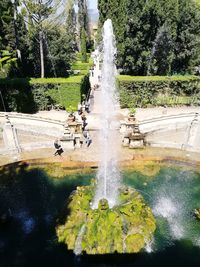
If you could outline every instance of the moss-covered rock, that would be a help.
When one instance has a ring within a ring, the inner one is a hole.
[[[80,246],[82,251],[88,254],[105,254],[117,252],[118,253],[134,253],[138,252],[144,247],[146,243],[150,241],[156,228],[156,223],[150,208],[146,205],[142,196],[135,190],[128,188],[121,188],[119,196],[119,205],[109,209],[108,202],[105,198],[99,201],[98,209],[94,210],[90,208],[93,197],[94,185],[91,186],[79,187],[77,189],[70,197],[67,204],[67,209],[69,213],[64,224],[57,225],[57,234],[59,242],[65,243],[69,250],[76,250],[76,246]]]

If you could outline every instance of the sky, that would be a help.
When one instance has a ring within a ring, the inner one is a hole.
[[[90,10],[91,9],[97,9],[97,1],[99,0],[88,0]]]

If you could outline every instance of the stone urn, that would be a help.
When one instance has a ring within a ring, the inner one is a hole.
[[[135,122],[136,121],[135,114],[129,114],[128,119],[129,122]]]
[[[74,114],[72,113],[70,113],[67,119],[67,122],[75,122],[76,118]]]

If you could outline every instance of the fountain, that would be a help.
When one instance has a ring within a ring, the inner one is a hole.
[[[136,253],[150,244],[156,227],[155,220],[151,210],[146,204],[142,196],[134,189],[124,187],[120,185],[120,172],[118,168],[118,159],[116,143],[119,134],[117,128],[117,111],[118,103],[115,82],[116,69],[115,64],[115,53],[116,55],[115,40],[111,20],[108,19],[104,24],[103,31],[103,57],[102,72],[101,95],[99,100],[99,104],[102,108],[101,121],[99,136],[101,147],[101,160],[97,174],[97,178],[90,186],[78,187],[76,191],[72,193],[68,200],[66,210],[70,210],[69,214],[63,213],[62,217],[66,218],[63,226],[63,219],[60,224],[58,223],[56,230],[59,242],[66,244],[69,250],[73,250],[77,256],[83,253],[92,254],[129,253]]]
[[[97,177],[97,187],[95,195],[92,206],[94,208],[98,207],[99,200],[103,198],[107,199],[110,207],[113,207],[117,202],[118,189],[120,184],[120,173],[117,165],[118,157],[116,148],[116,144],[113,140],[117,140],[118,132],[116,128],[117,122],[116,115],[117,117],[117,109],[119,105],[117,92],[115,83],[116,73],[115,59],[116,51],[115,39],[112,26],[112,22],[109,18],[104,24],[103,31],[103,53],[102,76],[102,80],[100,88],[101,92],[101,95],[99,100],[99,104],[102,108],[103,112],[101,122],[99,136],[101,147],[101,161],[100,166],[98,170]]]

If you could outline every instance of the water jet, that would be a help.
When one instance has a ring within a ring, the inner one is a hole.
[[[115,82],[116,74],[115,58],[116,54],[116,50],[115,39],[112,26],[112,22],[109,18],[104,24],[103,29],[103,48],[102,81],[100,86],[101,94],[98,100],[103,112],[101,113],[99,137],[101,148],[101,158],[97,174],[96,181],[93,185],[86,187],[78,187],[76,191],[70,197],[68,201],[67,208],[71,211],[68,216],[64,214],[66,218],[65,223],[57,226],[57,234],[59,242],[66,244],[69,250],[73,250],[76,255],[84,252],[90,255],[120,253],[135,253],[139,251],[151,242],[156,226],[155,220],[150,208],[145,203],[144,199],[139,193],[132,189],[121,187],[121,177],[118,165],[118,157],[115,140],[117,140],[119,133],[117,126],[117,117],[119,104]]]

